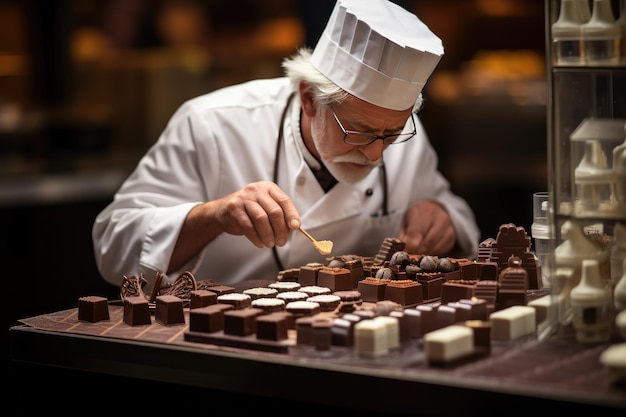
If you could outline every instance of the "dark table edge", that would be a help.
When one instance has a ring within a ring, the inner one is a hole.
[[[586,409],[625,412],[626,399],[598,398],[592,395],[585,397],[543,387],[516,386],[475,378],[412,372],[328,363],[299,358],[243,353],[123,339],[117,339],[36,329],[24,324],[10,328],[11,356],[18,369],[21,363],[57,367],[231,392],[319,404],[357,411],[379,412],[402,415],[428,411],[429,406],[437,413],[463,413],[475,407],[508,410],[536,412],[538,407],[559,406],[561,411]]]

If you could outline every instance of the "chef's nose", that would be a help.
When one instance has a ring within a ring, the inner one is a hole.
[[[370,161],[375,161],[381,158],[384,150],[388,145],[384,145],[382,140],[377,140],[367,145],[360,146],[360,151],[366,156],[367,156]]]

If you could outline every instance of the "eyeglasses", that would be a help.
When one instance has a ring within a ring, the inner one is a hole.
[[[411,120],[413,125],[413,129],[411,133],[404,133],[384,135],[378,135],[371,133],[346,130],[340,121],[332,106],[329,107],[338,125],[344,134],[343,141],[347,144],[358,146],[363,146],[371,144],[378,140],[382,140],[385,145],[390,145],[403,143],[413,138],[417,133],[414,113],[411,111]]]

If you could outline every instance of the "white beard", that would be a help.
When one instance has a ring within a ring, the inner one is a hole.
[[[324,134],[326,119],[323,112],[318,108],[317,114],[311,123],[311,133],[313,141],[320,155],[321,160],[327,168],[330,173],[341,183],[353,184],[363,179],[376,167],[382,165],[382,158],[375,161],[371,161],[357,148],[354,149],[344,154],[333,156],[324,152],[325,146],[328,142],[328,138]],[[356,164],[360,166],[358,168],[351,164]]]

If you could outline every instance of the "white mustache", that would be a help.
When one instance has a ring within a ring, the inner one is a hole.
[[[382,157],[375,161],[371,161],[363,154],[357,150],[344,154],[333,157],[329,162],[336,163],[351,163],[365,166],[369,166],[376,167],[382,165]]]

